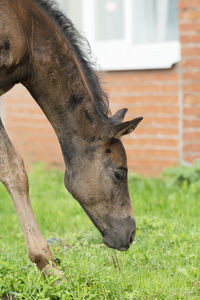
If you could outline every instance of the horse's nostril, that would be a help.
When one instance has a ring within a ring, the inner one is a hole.
[[[133,233],[130,237],[129,243],[130,245],[133,241],[134,236]]]
[[[135,236],[136,230],[133,230],[132,234],[131,232],[129,243],[131,244],[133,241]]]

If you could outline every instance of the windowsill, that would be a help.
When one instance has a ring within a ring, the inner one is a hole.
[[[171,68],[174,64],[179,62],[181,57],[180,54],[180,41],[170,41],[168,42],[151,44],[137,45],[136,46],[128,45],[123,44],[115,42],[98,43],[94,45],[91,45],[93,53],[95,54],[97,67],[98,70],[112,71],[123,70],[133,70],[156,69],[167,69]]]

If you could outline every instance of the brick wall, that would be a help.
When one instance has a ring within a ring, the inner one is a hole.
[[[24,159],[27,168],[31,162],[44,161],[52,164],[56,166],[63,166],[63,161],[59,145],[55,134],[50,124],[42,111],[30,95],[28,91],[21,85],[16,85],[13,89],[8,92],[4,97],[5,103],[5,126],[9,136],[18,151]]]
[[[200,0],[179,0],[179,8],[180,38],[182,49],[182,56],[180,77],[181,83],[181,91],[182,113],[183,118],[182,122],[183,157],[183,161],[186,163],[190,163],[200,158]]]
[[[122,107],[126,107],[130,110],[127,115],[127,120],[142,115],[144,120],[134,133],[124,138],[125,146],[127,150],[129,167],[132,171],[151,176],[159,174],[166,167],[178,164],[180,162],[190,163],[200,157],[200,0],[179,0],[180,39],[182,50],[182,59],[180,63],[174,66],[169,70],[155,70],[108,72],[103,75],[103,81],[106,82],[105,87],[111,97],[110,103],[113,112]],[[5,122],[7,130],[17,149],[25,159],[27,165],[33,161],[43,160],[56,165],[64,165],[57,139],[48,121],[29,94],[22,86],[18,85],[4,96],[6,104],[6,115]]]
[[[124,139],[124,142],[127,150],[129,167],[134,171],[147,175],[158,175],[165,167],[179,163],[179,110],[178,87],[178,67],[176,66],[169,70],[141,71],[119,72],[108,72],[105,76],[104,80],[108,83],[106,87],[111,96],[111,106],[113,111],[126,106],[128,109],[127,120],[139,116],[143,116],[144,120],[135,131]]]

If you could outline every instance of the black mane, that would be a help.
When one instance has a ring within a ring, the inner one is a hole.
[[[94,69],[94,64],[90,62],[87,56],[91,53],[90,47],[88,43],[87,39],[82,36],[81,35],[74,26],[72,22],[65,16],[63,12],[60,11],[55,1],[49,0],[31,0],[39,7],[40,7],[42,11],[48,15],[50,19],[54,22],[56,26],[60,28],[70,46],[71,49],[78,60],[79,61],[87,81],[88,85],[93,96],[94,101],[95,101],[98,113],[103,117],[108,117],[110,111],[109,106],[107,94],[104,92],[100,85],[99,79]]]

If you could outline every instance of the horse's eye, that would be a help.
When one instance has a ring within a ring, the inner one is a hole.
[[[125,170],[117,170],[116,172],[115,170],[115,175],[116,179],[121,180],[125,178],[127,174],[127,171]]]

